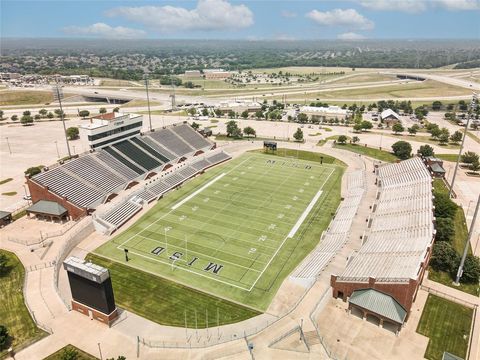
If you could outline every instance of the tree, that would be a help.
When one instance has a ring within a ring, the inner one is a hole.
[[[217,117],[219,117],[223,116],[223,111],[220,109],[215,109],[214,112]]]
[[[0,110],[0,119],[3,119],[4,113],[4,111],[2,110]]]
[[[435,237],[436,241],[450,241],[454,238],[455,234],[455,227],[454,222],[452,219],[448,218],[437,218],[436,221],[436,233]]]
[[[365,130],[365,131],[373,128],[373,124],[369,121],[365,120],[360,123],[362,131],[363,130]]]
[[[475,256],[471,254],[468,254],[465,260],[462,277],[460,278],[461,282],[466,283],[478,284],[480,277],[480,258]]]
[[[241,117],[244,119],[247,119],[249,115],[248,111],[246,110],[245,110],[241,113]]]
[[[308,115],[304,113],[299,113],[297,117],[297,121],[300,123],[306,123],[308,120]]]
[[[429,130],[430,135],[431,133],[432,138],[437,139],[438,139],[442,132],[441,131],[439,127],[437,126],[432,128],[430,129],[432,130]]]
[[[355,144],[359,142],[360,142],[360,138],[357,136],[353,136],[352,141],[353,144]]]
[[[345,144],[347,140],[347,137],[344,135],[340,135],[337,140],[339,142],[337,143],[344,144]]]
[[[51,112],[50,111],[47,115],[47,118],[52,119],[54,118],[54,114]]]
[[[195,122],[191,122],[193,123],[191,125],[193,129],[197,130],[200,126],[201,125]]]
[[[41,109],[40,111],[39,109],[39,113],[42,117],[46,117],[46,116],[48,112],[46,109]]]
[[[263,118],[263,111],[261,110],[259,110],[255,112],[255,116],[258,120],[259,119]]]
[[[188,113],[189,115],[194,116],[197,112],[196,108],[192,107],[188,109]]]
[[[84,119],[90,115],[90,112],[87,110],[82,110],[78,113],[80,114],[78,115]]]
[[[461,132],[460,131],[456,131],[450,136],[450,140],[454,143],[458,143],[462,140],[463,136]]]
[[[23,115],[20,121],[22,125],[27,126],[33,124],[34,120],[32,116],[28,115]]]
[[[302,130],[300,129],[302,128],[297,128],[297,129],[293,136],[295,140],[299,142],[303,141],[304,135]]]
[[[18,119],[18,115],[12,115],[11,118],[12,121],[17,121]]]
[[[432,110],[437,111],[441,109],[442,105],[443,104],[439,101],[434,101],[432,104]]]
[[[430,266],[437,271],[443,271],[447,272],[452,275],[456,272],[456,267],[459,262],[459,256],[453,247],[449,242],[439,242],[434,245],[430,262]]]
[[[228,113],[228,117],[231,118],[236,118],[236,114],[234,110],[229,110]]]
[[[396,134],[403,132],[405,130],[402,124],[398,122],[396,123],[392,126],[393,133],[394,132]]]
[[[41,173],[41,167],[39,166],[35,166],[37,167],[31,167],[27,169],[24,173],[28,176],[31,177],[37,174]]]
[[[99,113],[101,114],[105,114],[107,111],[107,109],[103,107],[99,109]]]
[[[37,121],[41,119],[41,115],[40,114],[36,114],[34,117],[34,121],[35,120]]]
[[[447,144],[449,140],[449,135],[444,133],[443,133],[439,136],[439,140],[440,144]]]
[[[476,159],[478,162],[479,158],[479,155],[474,152],[470,151],[466,151],[461,157],[461,160],[462,162],[468,164],[472,164]]]
[[[226,126],[227,136],[232,136],[239,133],[235,130],[238,130],[239,129],[237,124],[238,123],[233,120],[226,122]]]
[[[411,156],[412,147],[411,147],[410,143],[403,141],[398,141],[392,145],[392,149],[395,155],[399,158],[403,160],[410,158]]]
[[[420,147],[418,151],[419,154],[424,157],[434,156],[434,149],[430,145],[426,144],[421,146]]]
[[[203,108],[202,111],[202,116],[208,116],[208,109],[207,108]]]
[[[121,110],[120,109],[119,107],[115,107],[114,109],[113,107],[113,112],[116,113],[117,113]]]
[[[55,109],[54,112],[57,116],[59,119],[63,114],[64,116],[64,112],[61,112],[63,111],[59,109]]]
[[[458,208],[458,205],[450,199],[448,193],[444,193],[435,191],[434,194],[434,198],[433,203],[435,207],[434,214],[436,218],[448,218],[453,219],[455,215]]]
[[[353,130],[356,132],[361,132],[362,130],[362,124],[357,124],[359,123],[355,124],[353,127]]]
[[[74,139],[78,138],[79,134],[79,130],[78,127],[68,127],[66,131],[67,136],[70,140],[74,140]]]
[[[471,170],[475,173],[479,172],[480,170],[480,163],[478,159],[476,159],[471,163],[470,167],[470,171]]]
[[[6,272],[8,268],[7,262],[8,264],[8,259],[6,255],[2,253],[0,253],[0,276],[6,273]]]
[[[414,135],[416,134],[418,130],[415,126],[415,125],[413,126],[408,128],[407,131],[408,129],[409,134]]]
[[[61,360],[77,360],[79,357],[78,351],[75,348],[71,347],[65,347],[60,356]]]
[[[7,348],[7,345],[9,337],[8,329],[3,325],[0,325],[0,350]]]
[[[24,111],[22,115],[25,116],[30,116],[31,114],[31,112],[29,111]]]
[[[243,133],[248,136],[252,136],[256,137],[256,132],[252,127],[248,126],[244,128]]]

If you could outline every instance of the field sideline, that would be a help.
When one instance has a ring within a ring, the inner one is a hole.
[[[94,254],[125,264],[124,250],[128,248],[129,258],[128,266],[149,272],[207,293],[240,303],[259,310],[265,310],[285,277],[317,244],[322,231],[326,228],[340,201],[340,179],[344,169],[336,165],[314,163],[309,161],[258,154],[245,154],[190,181],[179,190],[170,193],[128,229],[97,249]]]

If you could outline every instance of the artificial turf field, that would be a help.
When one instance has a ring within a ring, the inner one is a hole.
[[[343,168],[336,165],[316,163],[309,161],[250,153],[212,169],[185,184],[181,189],[168,194],[132,226],[99,248],[93,253],[125,264],[124,249],[128,249],[129,259],[128,265],[183,284],[190,287],[261,310],[266,309],[282,281],[313,248],[318,243],[321,233],[327,226],[340,201],[340,182]]]

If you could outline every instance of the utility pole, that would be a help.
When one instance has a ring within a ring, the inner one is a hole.
[[[475,111],[477,104],[478,99],[476,93],[474,93],[472,97],[472,99],[468,116],[467,123],[465,127],[463,136],[459,152],[457,159],[453,176],[449,191],[449,197],[451,198],[456,177],[462,152],[463,150],[465,139],[467,137],[467,133],[471,118],[474,116]]]
[[[58,100],[60,108],[60,114],[64,130],[65,139],[69,158],[71,158],[71,153],[69,145],[68,140],[65,122],[63,108],[62,106],[63,92],[62,88],[58,85],[58,80],[56,80],[57,82],[53,89],[53,95],[55,100]]]
[[[470,227],[466,243],[465,244],[464,250],[458,270],[454,284],[458,286],[460,283],[460,279],[463,273],[463,269],[465,260],[467,255],[470,242],[471,239],[473,234],[473,230],[475,225],[477,216],[479,211],[480,203],[480,196],[479,194],[477,201],[477,203],[473,217]]]
[[[9,139],[10,138],[6,137],[6,140],[9,151],[10,156],[12,153],[9,141]]]
[[[145,87],[146,87],[147,103],[149,119],[149,130],[152,131],[151,113],[149,96],[148,83],[149,82],[148,78],[148,74],[147,71],[144,75]]]

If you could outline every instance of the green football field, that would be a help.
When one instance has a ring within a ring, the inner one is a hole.
[[[125,263],[124,249],[128,249],[129,260],[128,265],[181,283],[190,287],[261,310],[266,309],[282,281],[313,248],[318,242],[322,231],[326,228],[340,201],[340,183],[343,168],[335,165],[250,153],[212,169],[185,184],[182,188],[168,194],[132,226],[93,252],[109,259]]]

